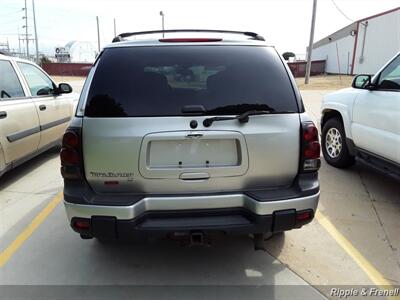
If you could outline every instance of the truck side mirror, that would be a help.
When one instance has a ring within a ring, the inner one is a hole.
[[[355,77],[354,78],[352,82],[352,87],[358,89],[368,89],[371,85],[371,75],[360,74]]]

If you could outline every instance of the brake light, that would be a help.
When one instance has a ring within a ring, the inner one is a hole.
[[[307,145],[304,151],[304,157],[307,159],[318,159],[320,156],[320,146],[319,142],[315,141],[312,142],[307,144]]]
[[[74,150],[69,148],[62,148],[60,152],[60,154],[61,162],[66,165],[75,165],[79,163],[80,161],[80,157],[78,153]]]
[[[62,144],[64,146],[68,146],[74,148],[78,147],[79,145],[79,138],[77,134],[73,131],[66,131],[63,137]]]
[[[162,38],[164,39],[159,39],[159,42],[168,42],[172,43],[179,42],[215,42],[222,41],[222,39],[220,38]]]
[[[80,129],[76,128],[69,128],[63,135],[62,143],[62,147],[60,152],[61,166],[61,171],[63,178],[68,179],[81,179],[83,173],[82,162],[82,158],[80,136]]]
[[[305,141],[310,142],[314,141],[318,141],[318,131],[314,124],[311,122],[307,122],[304,127],[305,127],[303,130],[303,136]]]
[[[318,135],[318,130],[312,121],[302,122],[302,139],[301,156],[301,160],[300,165],[301,171],[308,172],[317,171],[320,167],[320,145]]]

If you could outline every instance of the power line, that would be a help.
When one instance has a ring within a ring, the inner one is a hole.
[[[12,11],[5,13],[0,14],[0,17],[8,16],[18,14],[16,13],[21,13],[22,11],[23,10],[19,9],[15,11]]]
[[[7,20],[9,21],[1,22],[0,25],[1,25],[4,26],[2,25],[14,24],[18,22],[20,22],[20,20]]]
[[[352,22],[354,22],[354,20],[353,20],[346,15],[338,6],[334,0],[331,0],[334,5],[339,12],[348,20]]]

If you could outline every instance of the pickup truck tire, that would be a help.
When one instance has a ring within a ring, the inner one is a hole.
[[[353,156],[349,152],[346,142],[346,137],[342,121],[336,118],[332,118],[327,121],[324,125],[322,131],[322,139],[321,143],[323,155],[328,164],[338,168],[346,168],[354,164],[355,160]]]

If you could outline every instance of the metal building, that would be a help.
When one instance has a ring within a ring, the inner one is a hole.
[[[93,63],[95,60],[98,53],[97,52],[93,44],[89,42],[81,41],[71,41],[64,46],[66,47],[55,47],[55,56],[58,62],[69,63]]]
[[[343,28],[313,44],[312,60],[326,60],[326,67],[325,72],[335,74],[374,74],[391,58],[400,51],[400,7],[359,20]]]

